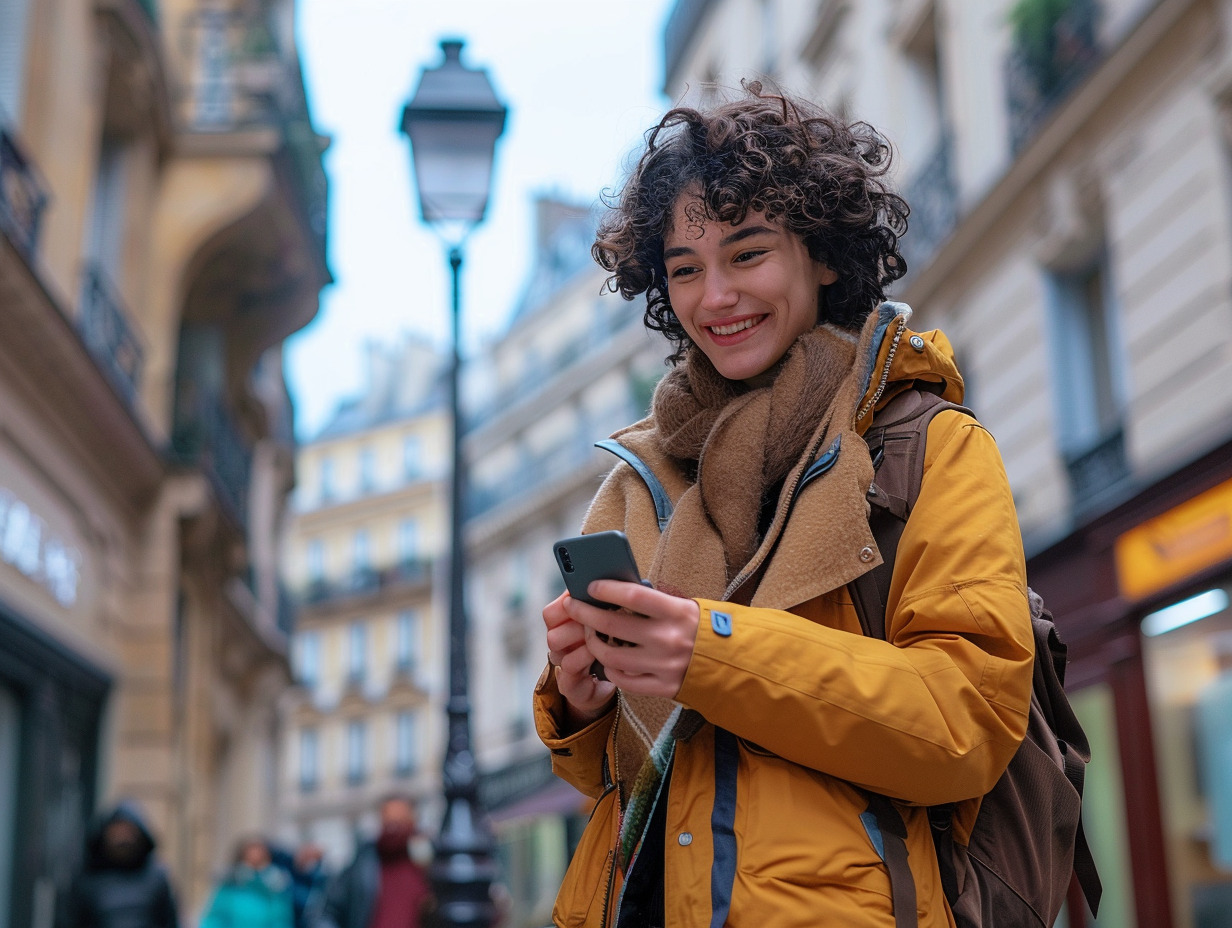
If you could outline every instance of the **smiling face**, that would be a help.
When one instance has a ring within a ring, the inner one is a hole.
[[[798,337],[818,324],[819,287],[835,282],[837,273],[811,257],[803,240],[777,222],[751,210],[740,223],[726,223],[706,217],[703,203],[694,195],[685,193],[674,204],[672,226],[663,244],[671,308],[692,342],[702,350],[722,376],[760,387]]]

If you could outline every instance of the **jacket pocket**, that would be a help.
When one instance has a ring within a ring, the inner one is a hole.
[[[614,900],[609,901],[614,882],[616,826],[617,814],[616,807],[617,789],[611,787],[598,799],[563,879],[553,910],[554,924],[571,928],[603,928],[606,909],[614,907]]]

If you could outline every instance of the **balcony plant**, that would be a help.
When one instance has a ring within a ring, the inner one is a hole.
[[[1063,89],[1077,69],[1082,67],[1093,57],[1095,44],[1094,27],[1096,8],[1095,0],[1017,0],[1009,11],[1014,52],[1034,81],[1042,96],[1047,97]]]

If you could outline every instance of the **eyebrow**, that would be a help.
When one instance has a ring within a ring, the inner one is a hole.
[[[778,234],[778,230],[764,225],[754,225],[741,227],[721,239],[719,243],[719,247],[725,247],[753,236],[766,233],[773,234]],[[663,255],[664,261],[676,257],[694,253],[694,249],[689,246],[676,246],[665,250]]]

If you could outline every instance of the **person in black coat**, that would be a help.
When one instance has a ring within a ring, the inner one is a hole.
[[[134,804],[123,802],[98,819],[88,833],[84,866],[74,883],[70,899],[71,919],[66,923],[76,928],[179,928],[175,897],[166,871],[155,857],[156,842]]]

